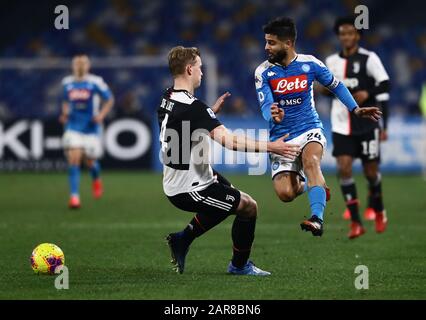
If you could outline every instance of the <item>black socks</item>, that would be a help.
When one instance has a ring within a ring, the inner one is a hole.
[[[232,263],[234,267],[240,268],[244,267],[250,255],[251,249],[252,244],[254,240],[255,229],[256,223],[256,217],[248,218],[236,216],[232,228],[233,252]]]

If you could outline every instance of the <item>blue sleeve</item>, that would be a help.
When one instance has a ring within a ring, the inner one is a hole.
[[[258,67],[255,74],[255,83],[257,94],[257,98],[261,109],[262,115],[265,120],[270,121],[271,119],[271,115],[270,108],[274,100],[272,92],[268,82],[264,77],[261,69],[260,71]]]
[[[345,85],[336,78],[334,76],[326,66],[320,61],[314,58],[314,63],[315,79],[328,89],[346,106],[349,111],[353,111],[358,105],[349,91]]]
[[[358,105],[349,91],[345,85],[341,82],[340,81],[336,88],[332,89],[331,90],[340,101],[346,106],[349,111],[353,111]]]
[[[66,85],[63,85],[63,87],[62,100],[65,102],[69,102],[68,95],[68,93],[66,89]]]
[[[97,83],[94,84],[95,90],[104,100],[109,100],[112,96],[112,95],[111,91],[106,83],[102,80],[101,82]]]

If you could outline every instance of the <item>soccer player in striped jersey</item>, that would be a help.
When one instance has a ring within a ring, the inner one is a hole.
[[[298,155],[299,146],[284,143],[284,137],[278,138],[273,142],[251,140],[244,136],[236,136],[230,133],[216,117],[229,93],[223,94],[211,108],[194,96],[194,90],[200,86],[203,73],[200,52],[197,48],[186,48],[179,46],[172,49],[169,54],[169,67],[174,80],[174,86],[165,91],[158,111],[163,168],[163,189],[170,202],[180,210],[197,213],[183,231],[168,234],[167,240],[171,251],[172,261],[177,272],[184,273],[186,255],[192,242],[231,215],[235,215],[232,227],[233,253],[232,259],[228,266],[228,273],[238,275],[265,276],[271,274],[255,266],[249,259],[254,236],[258,209],[256,201],[247,194],[237,189],[221,175],[211,168],[209,150],[210,137],[228,149],[249,152],[272,152],[292,158]]]
[[[334,30],[339,39],[342,48],[340,52],[333,54],[326,58],[326,64],[336,77],[346,85],[360,107],[375,105],[381,106],[383,114],[383,124],[352,116],[340,101],[333,99],[331,113],[332,134],[334,147],[332,156],[336,157],[341,188],[347,207],[344,214],[345,219],[351,219],[350,230],[348,236],[351,240],[360,236],[366,232],[359,213],[359,202],[355,182],[352,175],[353,159],[361,158],[364,175],[368,182],[368,193],[367,208],[363,216],[369,220],[375,220],[376,232],[380,233],[386,230],[387,218],[382,196],[381,177],[379,168],[380,158],[380,142],[387,140],[387,124],[388,112],[387,103],[389,99],[390,82],[389,77],[378,55],[359,46],[361,31],[356,29],[353,16],[336,19]]]

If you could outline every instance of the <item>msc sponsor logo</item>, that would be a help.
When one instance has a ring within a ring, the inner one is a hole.
[[[302,98],[295,98],[293,99],[284,99],[280,100],[280,105],[283,106],[289,106],[298,105],[302,103]]]
[[[291,77],[274,79],[270,81],[273,91],[273,92],[283,94],[289,94],[291,93],[307,91],[308,89],[308,84],[307,75],[296,75],[298,76],[293,76]]]

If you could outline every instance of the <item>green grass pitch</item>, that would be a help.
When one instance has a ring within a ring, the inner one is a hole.
[[[186,271],[182,276],[171,270],[169,251],[163,237],[170,232],[182,229],[191,218],[191,214],[182,212],[174,208],[163,195],[160,174],[137,172],[104,172],[105,197],[97,201],[91,198],[89,177],[85,171],[82,181],[82,209],[71,212],[67,207],[67,179],[65,174],[0,174],[0,182],[0,269],[0,299],[426,299],[426,192],[426,182],[419,176],[385,176],[383,185],[385,202],[389,218],[388,230],[383,234],[375,234],[373,222],[366,222],[367,234],[356,240],[347,240],[348,222],[341,219],[344,206],[336,178],[328,175],[327,180],[332,190],[332,198],[326,209],[324,237],[318,238],[300,230],[299,223],[309,211],[307,197],[303,195],[291,203],[282,203],[276,198],[269,176],[253,176],[227,175],[234,185],[253,196],[260,207],[252,259],[260,267],[272,272],[272,276],[263,278],[227,276],[226,270],[231,254],[231,232],[232,217],[194,242],[187,258]],[[69,271],[69,290],[55,290],[53,276],[37,276],[31,270],[29,259],[32,249],[41,242],[53,242],[63,249]],[[369,290],[357,290],[354,286],[356,275],[354,271],[357,265],[366,265],[369,270]],[[361,176],[357,178],[362,210],[365,206],[366,183]]]

